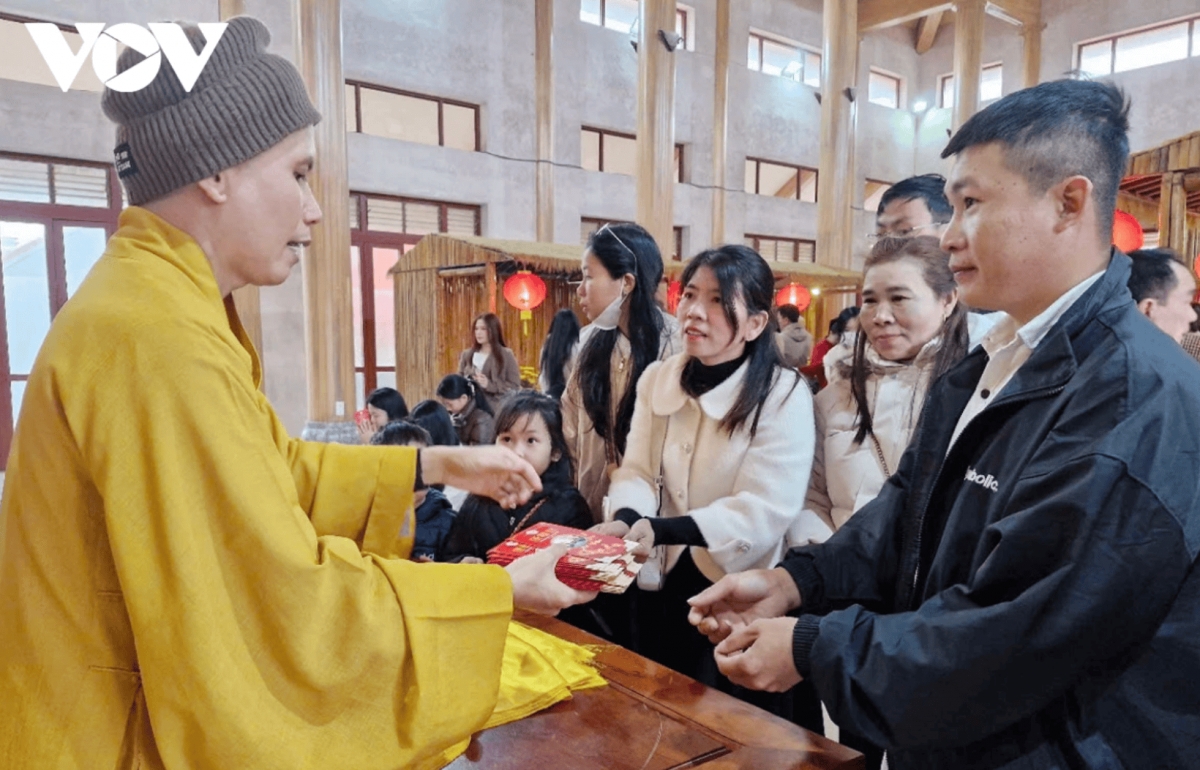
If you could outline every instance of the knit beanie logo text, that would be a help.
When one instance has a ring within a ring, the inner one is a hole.
[[[991,473],[986,475],[979,474],[972,468],[968,467],[965,477],[965,481],[976,484],[993,492],[998,492],[998,482]]]
[[[149,30],[137,24],[123,23],[106,28],[104,23],[80,23],[75,26],[83,42],[78,52],[72,52],[60,28],[53,23],[29,23],[25,25],[62,91],[68,91],[90,53],[94,70],[98,78],[111,90],[128,93],[140,90],[155,80],[164,54],[186,92],[191,91],[225,31],[229,23],[198,23],[198,27],[205,37],[205,45],[200,54],[196,53],[183,28],[178,23],[148,23]],[[146,58],[121,73],[117,74],[118,42],[135,50]]]

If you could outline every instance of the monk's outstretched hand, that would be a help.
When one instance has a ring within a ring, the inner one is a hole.
[[[469,447],[430,447],[421,449],[422,479],[426,485],[447,484],[497,501],[503,508],[512,509],[527,502],[533,494],[542,488],[541,480],[532,466],[506,447],[495,445]]]
[[[557,562],[568,550],[567,545],[559,544],[515,560],[505,567],[512,581],[514,607],[545,615],[555,615],[564,608],[590,601],[596,597],[596,592],[584,592],[570,588],[556,578],[555,569]]]

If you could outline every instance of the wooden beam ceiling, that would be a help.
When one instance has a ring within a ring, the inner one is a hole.
[[[858,28],[861,33],[910,21],[934,12],[952,10],[955,3],[942,0],[859,0],[858,11]]]
[[[926,54],[933,45],[945,11],[936,11],[920,18],[916,30],[915,50],[919,54]]]

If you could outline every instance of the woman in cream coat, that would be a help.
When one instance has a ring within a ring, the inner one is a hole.
[[[687,600],[729,572],[774,566],[783,555],[784,535],[802,513],[800,490],[806,488],[814,443],[811,396],[795,372],[782,367],[773,338],[773,277],[767,262],[745,246],[725,246],[702,253],[689,263],[682,276],[684,288],[678,312],[685,352],[649,366],[638,384],[636,405],[624,461],[614,474],[609,496],[616,520],[601,527],[655,550],[639,577],[638,650],[646,656],[708,684],[721,686],[710,644],[689,625]]]

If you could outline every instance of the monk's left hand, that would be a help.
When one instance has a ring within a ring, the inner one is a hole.
[[[495,500],[506,510],[526,503],[534,493],[542,489],[541,479],[531,465],[508,448],[498,445],[464,447],[428,447],[421,450],[422,478],[426,485],[446,484]]]
[[[770,692],[785,692],[803,680],[795,668],[793,657],[793,640],[796,618],[781,617],[757,620],[731,634],[715,648],[714,656],[719,670],[734,683],[751,689]]]

